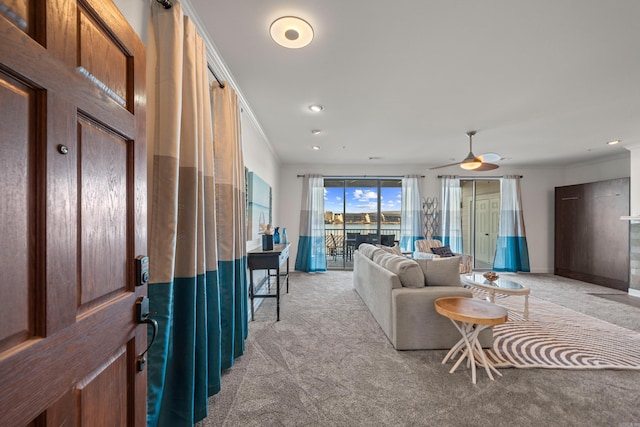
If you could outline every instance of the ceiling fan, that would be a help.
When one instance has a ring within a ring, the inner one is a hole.
[[[460,162],[458,162],[430,168],[430,170],[435,169],[443,168],[456,165],[460,165],[460,167],[467,170],[482,171],[497,169],[499,166],[493,163],[488,163],[488,161],[496,161],[501,159],[501,156],[495,153],[486,153],[476,157],[472,151],[472,138],[476,133],[476,131],[470,131],[466,133],[469,137],[470,150],[466,158]]]

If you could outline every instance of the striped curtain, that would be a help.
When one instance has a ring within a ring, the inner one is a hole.
[[[529,258],[525,227],[523,218],[519,176],[506,176],[501,179],[501,208],[497,243],[493,269],[497,271],[503,271],[514,272],[519,271],[526,272],[530,272]]]
[[[159,334],[148,356],[148,426],[190,426],[207,415],[207,397],[219,391],[221,370],[229,367],[242,352],[247,329],[246,300],[244,213],[244,176],[238,131],[237,108],[232,90],[216,88],[210,93],[204,43],[195,30],[194,24],[183,13],[177,1],[173,8],[151,7],[148,49],[147,137],[149,148],[149,190],[148,227],[151,282],[149,286],[150,309],[159,324]]]
[[[296,261],[295,264],[295,270],[306,272],[322,272],[327,270],[326,263],[326,249],[324,229],[324,180],[322,176],[318,175],[305,175],[303,182],[303,190],[300,215],[300,230]]]
[[[416,175],[409,175],[402,178],[401,211],[400,250],[405,251],[414,251],[415,240],[424,239],[423,230],[421,199],[419,187],[419,177]]]
[[[444,246],[450,246],[453,253],[463,253],[462,232],[461,197],[461,186],[459,177],[453,176],[443,176],[441,181],[442,187],[441,195],[442,203],[442,208],[440,216],[441,220],[441,236],[435,236],[434,238],[441,241]]]

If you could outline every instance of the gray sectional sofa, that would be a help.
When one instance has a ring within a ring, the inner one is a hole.
[[[449,349],[462,337],[449,319],[442,316],[435,311],[434,302],[437,298],[447,296],[472,296],[471,292],[460,284],[459,265],[460,261],[457,257],[434,259],[410,259],[370,244],[362,244],[354,253],[353,284],[356,291],[370,311],[396,350]],[[480,333],[480,341],[483,347],[490,347],[493,341],[492,330],[488,329]]]

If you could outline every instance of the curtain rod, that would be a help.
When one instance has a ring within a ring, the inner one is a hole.
[[[224,88],[225,87],[224,83],[220,81],[220,80],[216,74],[212,67],[208,62],[207,64],[208,69],[213,75],[213,76],[218,83],[220,88]],[[169,0],[165,0],[163,1],[167,1]],[[156,0],[158,1],[160,0]]]
[[[172,6],[172,4],[170,0],[155,0],[160,4],[166,9],[170,9]]]
[[[208,63],[207,62],[207,67],[208,69],[212,74],[216,81],[217,81],[220,88],[224,88],[225,84],[219,79],[214,70],[212,66]],[[172,4],[170,0],[156,0],[157,4],[158,3],[166,9],[168,9],[172,8]]]
[[[362,176],[322,176],[323,178],[340,179],[400,179],[404,177],[402,176],[369,176],[366,175]],[[297,176],[298,178],[303,177],[305,177],[304,173],[303,175],[298,174]],[[425,178],[425,176],[421,174],[420,178]]]
[[[493,179],[504,178],[504,176],[484,176],[480,177],[472,176],[456,176],[457,178],[464,179],[466,178],[471,179],[483,179],[488,178]],[[437,178],[442,178],[446,176],[452,176],[450,175],[438,175]],[[522,175],[518,175],[519,178],[523,178],[523,176]]]

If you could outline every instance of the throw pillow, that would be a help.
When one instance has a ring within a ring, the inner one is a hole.
[[[449,246],[444,246],[440,247],[437,247],[431,248],[432,253],[433,253],[442,257],[453,257],[454,255],[451,250]]]
[[[403,287],[414,288],[425,287],[425,282],[424,275],[419,265],[414,260],[406,258],[405,257],[383,252],[383,255],[377,254],[374,257],[374,262],[376,262],[382,267],[397,275],[398,276]]]
[[[396,255],[402,255],[402,253],[399,247],[396,243],[394,246],[376,245],[378,248],[383,250],[389,253]]]
[[[460,257],[454,256],[455,257],[450,257],[435,259],[419,259],[415,260],[423,271],[426,284],[426,286],[461,286],[459,269],[460,263]]]
[[[370,244],[362,243],[358,249],[359,252],[363,255],[370,259],[373,259],[373,255],[377,252],[382,251],[374,245]]]

